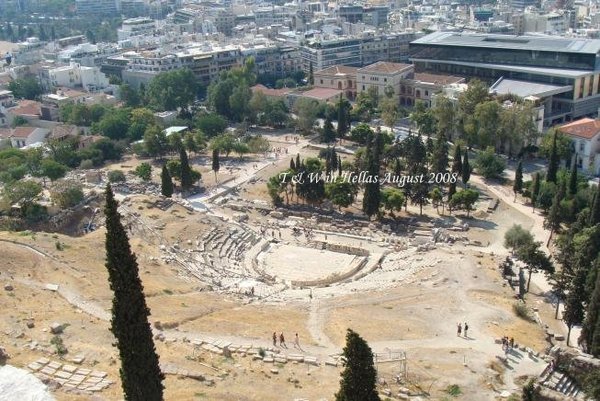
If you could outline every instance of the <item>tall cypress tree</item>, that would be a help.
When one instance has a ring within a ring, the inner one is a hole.
[[[436,137],[436,139],[433,148],[431,161],[432,171],[434,173],[446,173],[448,166],[448,153],[449,149],[447,141],[444,132],[439,132]]]
[[[124,395],[127,401],[163,401],[163,390],[162,381],[164,377],[160,369],[158,356],[153,342],[151,329],[148,319],[150,312],[146,304],[135,255],[131,251],[129,241],[118,212],[118,206],[109,183],[106,190],[106,204],[105,208],[106,226],[106,251],[107,257],[105,265],[108,271],[110,287],[114,293],[112,308],[111,330],[115,337],[121,360],[120,373]]]
[[[355,332],[348,328],[346,339],[346,345],[343,350],[343,355],[345,359],[345,368],[341,374],[340,387],[338,392],[335,396],[335,401],[381,401],[376,389],[376,372],[373,359],[373,354],[366,341]]]
[[[596,277],[595,287],[588,306],[586,316],[582,330],[582,335],[585,340],[588,353],[600,358],[600,273]]]
[[[591,207],[589,219],[589,226],[594,226],[599,223],[600,223],[600,189],[596,189],[594,192],[592,205]]]
[[[294,163],[294,158],[292,157],[290,161],[290,170],[294,171],[296,170],[295,161]],[[214,158],[214,152],[213,154],[213,160]],[[213,165],[214,167],[214,163],[213,161]]]
[[[466,150],[465,153],[462,164],[462,180],[465,188],[470,178],[471,172],[471,168],[468,157],[468,150]]]
[[[549,238],[547,242],[547,246],[549,246],[552,236],[555,231],[559,230],[561,222],[561,203],[565,195],[566,190],[564,181],[563,180],[553,199],[552,204],[544,222],[544,227],[550,230],[550,234]]]
[[[182,190],[184,191],[188,190],[192,188],[193,184],[192,174],[187,154],[184,148],[181,146],[180,151],[181,175],[181,182]]]
[[[517,168],[515,172],[515,178],[513,186],[513,190],[515,198],[514,199],[516,202],[516,197],[518,192],[519,194],[522,190],[523,184],[522,162],[522,161],[520,159]]]
[[[541,177],[539,172],[537,172],[534,177],[533,184],[532,182],[531,200],[534,211],[537,204],[537,200],[540,192],[541,182]]]
[[[559,165],[559,160],[557,150],[557,135],[556,131],[554,131],[551,151],[546,179],[547,182],[552,182],[556,183],[557,179],[557,173]]]
[[[309,74],[308,78],[309,82],[310,85],[314,85],[314,76],[313,65],[312,60],[309,65]]]
[[[220,168],[219,151],[219,149],[215,148],[212,152],[212,171],[214,172],[215,176],[215,182],[217,182],[217,174]],[[293,160],[292,158],[292,162],[293,164]],[[293,166],[292,169],[294,169]]]
[[[171,197],[174,191],[174,189],[172,179],[170,174],[165,164],[162,168],[161,177],[161,194],[167,197]]]
[[[379,211],[380,201],[380,185],[379,181],[380,157],[383,146],[382,137],[382,133],[378,132],[373,136],[370,133],[368,142],[366,160],[367,165],[369,182],[366,182],[363,199],[363,212],[370,217]]]
[[[585,296],[585,276],[583,268],[579,268],[575,275],[571,284],[569,287],[569,291],[565,303],[565,309],[563,315],[563,319],[568,328],[566,345],[569,346],[570,337],[572,326],[583,323],[585,310],[583,305]]]
[[[299,152],[296,157],[296,161],[295,166],[296,164],[296,169],[300,169],[301,163]]]
[[[456,145],[454,150],[452,168],[452,172],[455,173],[462,174],[462,168],[463,170],[462,163],[462,159],[461,150],[460,146]]]
[[[577,193],[578,181],[577,162],[576,164],[577,158],[577,153],[576,153],[571,165],[571,169],[569,179],[569,195],[573,196]]]
[[[338,104],[338,117],[337,134],[338,138],[343,139],[348,130],[348,120],[347,111],[344,100],[341,93]]]
[[[333,127],[331,118],[328,115],[325,120],[322,132],[321,142],[328,143],[335,141],[335,132]],[[338,125],[338,129],[339,131],[339,127]]]
[[[341,176],[343,171],[341,157],[342,156],[338,155],[338,163],[337,161],[338,169],[338,175]]]

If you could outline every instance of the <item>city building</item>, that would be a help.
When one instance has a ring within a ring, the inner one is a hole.
[[[418,101],[422,101],[428,107],[432,107],[432,100],[435,95],[451,85],[464,83],[466,78],[447,75],[432,74],[426,73],[413,73],[408,79],[402,79],[399,92],[399,100],[401,106],[411,107]]]
[[[386,96],[387,91],[392,90],[395,98],[400,102],[401,85],[402,81],[410,77],[413,72],[413,66],[409,64],[405,64],[386,62],[381,61],[357,70],[356,82],[358,94],[371,88],[376,88],[378,96]]]
[[[17,148],[21,148],[32,145],[36,143],[44,142],[50,131],[49,129],[36,127],[26,126],[15,127],[11,132],[10,139],[12,147]]]
[[[139,17],[124,20],[121,27],[117,31],[118,40],[120,41],[125,40],[133,36],[153,35],[156,29],[156,21],[150,18]]]
[[[600,174],[600,157],[597,156],[600,152],[600,120],[589,118],[583,118],[558,127],[560,131],[567,135],[572,139],[577,160],[576,160],[578,168],[585,172],[596,176]]]
[[[109,79],[102,73],[98,67],[90,67],[82,66],[76,63],[69,64],[71,65],[48,69],[48,81],[41,85],[50,90],[57,87],[80,88],[90,92],[103,89],[109,86]]]
[[[600,104],[600,40],[572,38],[473,34],[449,32],[436,32],[416,40],[410,44],[411,61],[415,64],[415,72],[427,72],[439,74],[448,74],[470,78],[478,78],[491,85],[501,78],[516,80],[523,83],[542,84],[553,86],[545,88],[545,92],[554,92],[545,103],[544,125],[548,126],[586,116],[596,115]]]
[[[97,16],[103,15],[110,16],[117,15],[118,11],[117,4],[117,0],[76,0],[76,10],[78,15],[82,15]]]
[[[321,70],[336,65],[342,65],[360,67],[374,63],[378,61],[403,62],[408,61],[409,53],[409,44],[418,36],[412,32],[403,32],[399,33],[379,34],[372,33],[355,36],[324,38],[319,37],[307,40],[300,48],[304,71],[308,72],[312,63],[314,71]]]
[[[342,91],[347,99],[352,101],[355,100],[357,93],[357,67],[341,66],[343,65],[338,65],[314,72],[314,86],[318,88],[325,88],[336,89]]]

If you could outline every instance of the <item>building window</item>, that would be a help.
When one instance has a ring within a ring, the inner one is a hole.
[[[323,80],[321,78],[320,83],[321,84],[323,84]]]
[[[416,90],[415,94],[416,98],[420,98],[421,96],[420,90]]]
[[[580,142],[579,146],[579,150],[580,152],[584,152],[585,148],[585,144],[584,142]]]
[[[426,90],[424,95],[426,96],[424,97],[428,97],[429,95],[428,91]]]
[[[365,88],[365,85],[362,85],[362,89],[364,92]]]

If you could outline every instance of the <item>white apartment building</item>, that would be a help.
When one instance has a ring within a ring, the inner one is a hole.
[[[134,36],[152,36],[156,28],[156,22],[152,19],[144,17],[137,18],[133,18],[124,20],[121,27],[117,31],[118,40],[120,41],[128,39]]]
[[[71,63],[70,65],[49,69],[48,73],[49,79],[49,83],[51,87],[81,88],[91,92],[108,87],[109,81],[107,77],[96,67],[88,67],[82,66],[76,63]]]
[[[560,131],[567,135],[572,139],[574,146],[574,150],[577,156],[577,165],[582,171],[596,176],[600,174],[600,120],[588,118],[584,118],[563,125],[559,127]]]

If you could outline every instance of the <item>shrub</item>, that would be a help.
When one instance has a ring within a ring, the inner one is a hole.
[[[90,159],[84,159],[86,160],[82,160],[80,164],[80,169],[90,169],[94,168],[94,164],[92,160]]]
[[[534,320],[529,310],[524,303],[520,302],[517,302],[513,304],[513,310],[517,316],[523,319],[528,321],[533,322]]]
[[[56,335],[51,339],[50,343],[54,345],[55,345],[57,355],[62,356],[68,353],[67,349],[64,345],[63,341],[61,337],[57,335]]]
[[[450,395],[454,397],[456,397],[462,394],[462,392],[459,386],[455,384],[451,385],[450,385],[446,388],[446,392]]]
[[[113,170],[108,173],[108,178],[109,182],[113,183],[118,182],[123,182],[126,180],[125,175],[122,170]]]

